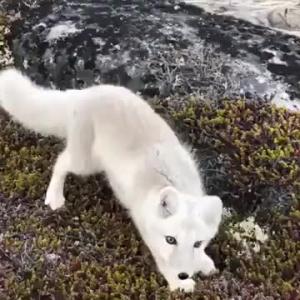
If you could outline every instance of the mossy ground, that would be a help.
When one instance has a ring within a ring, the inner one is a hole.
[[[204,174],[209,182],[207,184],[209,192],[221,194],[223,199],[230,205],[243,212],[251,210],[260,210],[266,207],[279,209],[290,208],[296,192],[300,190],[300,119],[299,114],[291,112],[260,101],[251,102],[242,100],[230,101],[224,101],[217,106],[195,100],[190,102],[181,110],[171,111],[171,115],[177,125],[180,132],[184,132],[186,139],[197,149],[210,155],[203,163]],[[213,156],[217,164],[215,169],[207,165],[213,161]]]
[[[299,132],[299,114],[288,112],[263,103],[225,102],[216,108],[201,102],[193,101],[183,108],[174,108],[162,103],[155,107],[170,118],[186,140],[196,148],[199,155],[208,192],[220,194],[228,207],[234,207],[239,213],[224,221],[219,234],[208,249],[221,271],[219,275],[208,278],[198,277],[195,294],[187,296],[182,293],[169,293],[165,281],[157,271],[150,254],[123,208],[119,206],[103,177],[99,175],[88,178],[68,177],[65,191],[67,200],[65,209],[53,212],[43,205],[44,194],[51,175],[51,169],[57,154],[63,146],[59,141],[30,133],[13,122],[3,113],[0,117],[0,299],[197,299],[300,299],[300,257]],[[230,232],[232,221],[241,218],[241,211],[245,215],[255,215],[268,232],[269,238],[262,246],[259,253],[250,252],[245,255],[242,244],[234,239]]]

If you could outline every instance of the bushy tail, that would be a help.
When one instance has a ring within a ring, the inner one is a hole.
[[[66,93],[62,91],[46,89],[38,86],[16,69],[12,68],[0,72],[0,106],[12,116],[17,121],[27,128],[44,135],[53,135],[59,137],[64,138],[66,134],[67,110]]]

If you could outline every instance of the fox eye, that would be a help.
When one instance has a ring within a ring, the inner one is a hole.
[[[196,241],[194,244],[194,248],[199,248],[201,246],[202,242],[200,241]]]
[[[172,245],[176,245],[177,243],[177,241],[174,237],[170,236],[166,236],[165,238],[167,243]]]

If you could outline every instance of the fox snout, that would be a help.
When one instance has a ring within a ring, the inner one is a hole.
[[[181,280],[185,280],[189,278],[189,275],[187,273],[183,272],[182,272],[178,274],[178,278]]]

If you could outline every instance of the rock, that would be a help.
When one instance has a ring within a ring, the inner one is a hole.
[[[271,26],[275,27],[276,28],[292,31],[300,30],[300,7],[295,6],[295,7],[288,8],[290,7],[280,7],[273,10],[268,14],[268,20]]]
[[[289,44],[289,54],[294,55],[299,48],[300,42],[296,39],[291,42],[290,37],[250,23],[230,17],[212,15],[192,6],[173,1],[153,1],[142,4],[138,1],[125,1],[123,6],[112,0],[88,0],[84,4],[78,0],[70,2],[65,0],[54,1],[44,0],[37,3],[37,7],[30,10],[23,9],[20,14],[27,17],[12,23],[11,43],[17,66],[39,84],[56,87],[61,89],[72,88],[79,88],[97,83],[110,83],[123,85],[146,96],[166,97],[176,94],[184,95],[192,93],[200,94],[209,99],[220,99],[227,97],[254,95],[261,98],[282,95],[282,91],[298,93],[298,85],[288,81],[289,72],[296,73],[289,67],[281,71],[281,66],[272,68],[264,64],[267,58],[266,51],[270,48],[281,53],[284,44]],[[280,68],[280,74],[285,75],[283,80],[274,77]],[[44,2],[48,6],[45,14]],[[283,41],[280,45],[276,44],[279,40]],[[300,79],[300,74],[294,75]]]

